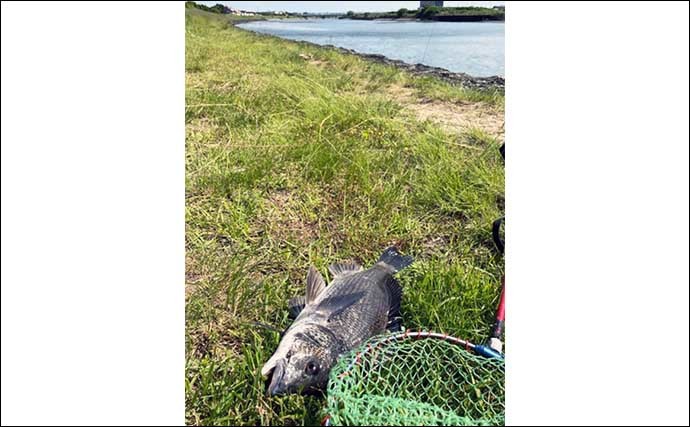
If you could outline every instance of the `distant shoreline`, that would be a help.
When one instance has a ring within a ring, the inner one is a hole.
[[[505,22],[505,8],[495,8],[470,6],[462,7],[446,7],[430,6],[419,9],[411,9],[402,8],[396,11],[384,12],[368,12],[358,13],[350,11],[339,18],[342,19],[365,20],[387,19],[385,20],[399,20],[416,19],[422,21],[463,22],[481,22],[486,21]]]
[[[466,15],[458,16],[449,15],[445,16],[435,16],[427,19],[404,17],[399,18],[397,17],[358,17],[360,16],[350,17],[344,16],[337,19],[362,20],[379,20],[402,21],[419,21],[426,22],[430,21],[443,22],[505,22],[505,17],[503,16],[498,17],[479,15],[475,16],[471,15]]]

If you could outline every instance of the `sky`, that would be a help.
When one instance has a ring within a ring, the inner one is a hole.
[[[198,1],[197,3],[213,6],[215,4],[220,3],[236,9],[251,11],[277,11],[321,13],[340,12],[344,13],[350,10],[357,12],[375,12],[394,11],[401,8],[416,9],[419,7],[419,1]],[[445,1],[444,6],[485,6],[504,5],[506,1]]]

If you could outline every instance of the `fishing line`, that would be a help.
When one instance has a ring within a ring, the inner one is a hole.
[[[429,32],[425,49],[423,53],[422,60],[419,62],[423,64],[425,59],[428,48],[430,43],[431,37],[433,34],[435,30],[433,23],[428,23],[432,25],[431,27],[431,31]]]

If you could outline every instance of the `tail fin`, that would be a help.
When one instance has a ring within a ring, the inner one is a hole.
[[[408,266],[413,262],[413,258],[410,256],[404,256],[397,252],[397,247],[391,246],[384,251],[380,257],[377,263],[378,264],[382,265],[387,269],[393,274],[399,271]]]

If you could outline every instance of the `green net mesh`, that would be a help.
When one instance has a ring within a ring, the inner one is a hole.
[[[374,338],[341,359],[331,371],[328,387],[326,409],[331,425],[504,425],[505,372],[503,359],[491,359],[475,355],[464,347],[461,340],[423,332],[382,336]]]

